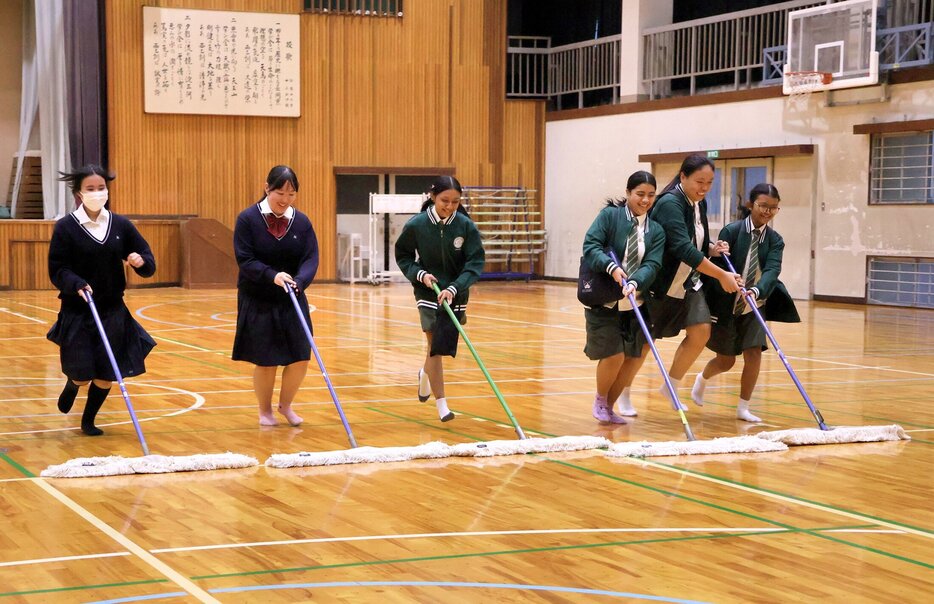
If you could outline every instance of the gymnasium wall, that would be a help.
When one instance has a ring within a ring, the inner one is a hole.
[[[216,219],[231,228],[241,209],[261,197],[266,173],[275,164],[291,164],[302,184],[297,205],[312,218],[322,250],[320,279],[336,278],[335,167],[453,167],[463,185],[520,185],[541,189],[544,160],[544,107],[540,101],[505,101],[506,0],[406,0],[404,18],[396,19],[301,14],[301,118],[278,118],[151,114],[143,113],[142,52],[142,6],[296,13],[301,0],[108,0],[107,5],[108,86],[111,166],[118,174],[111,194],[116,212],[155,216],[195,215]]]
[[[0,3],[0,73],[3,77],[4,84],[0,89],[0,186],[2,190],[4,206],[9,193],[13,154],[18,150],[22,76],[21,72],[22,50],[22,0],[6,0]]]
[[[775,158],[776,183],[783,195],[783,210],[773,222],[787,240],[813,241],[814,262],[811,270],[806,249],[787,250],[783,277],[795,297],[806,298],[811,294],[862,298],[865,294],[866,255],[934,255],[934,216],[929,206],[868,206],[870,135],[853,135],[853,124],[930,118],[934,92],[931,82],[890,85],[890,101],[843,107],[825,107],[823,94],[814,95],[806,112],[800,113],[788,107],[784,97],[548,122],[546,126],[546,164],[545,201],[549,246],[545,267],[545,276],[576,278],[583,236],[606,196],[623,196],[627,177],[633,171],[652,167],[638,162],[639,154],[800,144],[815,144],[814,158]],[[844,98],[858,91],[842,91],[837,98]]]

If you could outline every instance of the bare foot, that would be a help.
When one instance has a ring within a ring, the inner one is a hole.
[[[295,413],[291,408],[291,406],[284,406],[280,404],[278,407],[279,412],[287,419],[288,423],[292,426],[299,426],[303,422],[302,418]]]

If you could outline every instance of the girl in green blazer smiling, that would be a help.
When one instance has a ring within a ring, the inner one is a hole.
[[[675,337],[683,329],[686,333],[674,356],[669,374],[673,388],[678,389],[682,378],[701,352],[710,335],[711,316],[701,289],[700,274],[714,277],[727,292],[736,293],[742,284],[740,276],[713,264],[708,258],[729,252],[729,247],[721,241],[710,242],[705,195],[710,189],[715,175],[714,164],[704,156],[693,153],[683,161],[678,175],[666,186],[651,212],[651,218],[662,226],[666,235],[665,249],[659,274],[651,288],[650,308],[653,320],[653,338]],[[660,390],[665,397],[670,397],[664,381]]]
[[[768,224],[779,211],[780,195],[772,184],[758,184],[752,189],[746,206],[750,213],[746,218],[729,224],[720,231],[719,238],[729,244],[731,261],[735,269],[743,275],[746,286],[766,319],[784,322],[800,322],[793,300],[778,278],[781,268],[784,242],[781,236]],[[742,296],[725,292],[717,283],[707,283],[705,289],[706,297],[714,322],[707,348],[717,353],[696,378],[692,392],[692,399],[701,406],[707,380],[732,368],[738,355],[742,353],[744,361],[739,402],[737,406],[737,418],[749,422],[759,422],[760,418],[749,412],[749,403],[759,375],[762,351],[767,349],[765,331]]]
[[[447,302],[462,324],[466,323],[466,310],[469,297],[469,289],[480,277],[486,259],[479,231],[460,204],[462,191],[460,183],[452,176],[441,176],[434,181],[420,213],[407,222],[395,244],[395,258],[400,269],[412,283],[422,329],[426,336],[429,349],[419,375],[418,399],[424,403],[434,393],[439,418],[443,423],[456,417],[448,408],[445,396],[442,360],[443,355],[453,356],[456,348],[457,334],[442,307],[443,300]],[[439,284],[440,296],[435,294],[432,288],[433,283]]]
[[[656,181],[653,175],[640,170],[628,178],[625,202],[610,200],[597,216],[585,237],[583,247],[584,258],[594,272],[604,271],[622,286],[624,277],[628,281],[621,300],[599,307],[585,308],[587,341],[584,351],[591,360],[597,360],[596,381],[597,391],[593,405],[593,417],[603,423],[626,424],[625,419],[612,411],[618,396],[622,416],[636,416],[630,398],[631,385],[646,356],[648,345],[635,316],[635,312],[627,298],[629,293],[636,293],[637,304],[643,309],[642,295],[653,281],[661,262],[665,239],[662,227],[647,218],[647,213],[655,199]],[[608,247],[614,251],[622,266],[611,259],[607,252]]]

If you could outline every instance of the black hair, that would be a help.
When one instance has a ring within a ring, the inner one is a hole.
[[[679,182],[682,174],[687,177],[706,166],[715,171],[715,167],[713,162],[705,156],[700,154],[691,154],[684,159],[678,172],[670,182],[665,187],[658,196],[660,197],[675,188]]]
[[[428,197],[422,205],[420,211],[425,211],[434,204],[431,195],[437,195],[449,190],[455,190],[460,194],[464,193],[462,187],[459,181],[452,176],[448,175],[439,176],[434,180],[427,193]],[[469,217],[469,215],[463,203],[458,207],[458,212]]]
[[[115,174],[97,164],[87,164],[71,172],[59,172],[60,176],[58,180],[68,183],[73,193],[76,194],[80,192],[83,181],[90,176],[96,175],[101,176],[107,183],[115,179]]]
[[[627,192],[632,190],[643,184],[649,184],[657,188],[656,178],[651,173],[643,170],[640,170],[630,175],[627,181],[626,190]],[[605,203],[609,206],[621,205],[626,200],[622,198],[618,199],[608,198]]]
[[[780,201],[780,196],[778,190],[772,184],[766,183],[760,183],[751,189],[749,196],[749,202],[754,202],[758,196],[765,195],[772,197]]]
[[[278,190],[285,186],[289,182],[297,193],[299,189],[299,182],[294,172],[290,167],[283,165],[277,165],[270,170],[266,180],[266,185],[270,191]]]

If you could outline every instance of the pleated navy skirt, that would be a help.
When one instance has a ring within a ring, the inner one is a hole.
[[[238,295],[238,311],[236,332],[231,359],[238,361],[246,361],[259,366],[284,366],[301,361],[309,361],[311,357],[311,347],[289,296],[283,290],[281,299],[271,300],[254,296],[240,291]],[[299,305],[309,326],[313,333],[307,301],[304,295],[297,295]]]

